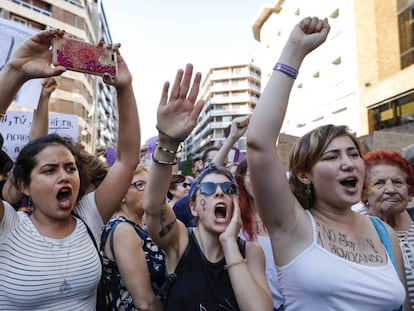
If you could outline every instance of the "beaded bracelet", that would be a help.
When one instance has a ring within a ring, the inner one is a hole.
[[[174,155],[176,155],[180,150],[181,144],[179,147],[177,151],[167,149],[166,147],[163,147],[159,145],[159,141],[157,139],[156,143],[157,149],[164,152]]]
[[[245,258],[241,259],[243,260],[230,264],[226,264],[224,267],[225,270],[228,270],[233,267],[241,264],[247,263],[247,259]]]
[[[180,143],[184,141],[184,140],[176,138],[171,136],[165,132],[161,130],[158,124],[156,124],[156,128],[158,131],[160,133],[172,140],[172,141]]]
[[[155,157],[153,152],[151,156],[153,161],[158,164],[163,165],[169,165],[173,166],[173,165],[177,164],[177,160],[176,156],[173,162],[171,162],[160,160],[156,158]]]
[[[285,74],[294,79],[296,79],[298,74],[298,71],[292,67],[282,63],[276,63],[276,64],[273,69],[274,70],[279,71]]]

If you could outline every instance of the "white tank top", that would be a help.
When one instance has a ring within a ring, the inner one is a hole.
[[[366,311],[370,310],[375,311],[383,310],[388,311],[398,309],[405,301],[405,290],[387,254],[387,264],[380,266],[369,266],[358,264],[336,256],[317,244],[317,235],[315,223],[312,215],[307,211],[311,220],[313,239],[311,244],[289,263],[283,266],[278,266],[280,286],[285,299],[285,311],[300,310],[314,310],[323,311],[327,310]]]

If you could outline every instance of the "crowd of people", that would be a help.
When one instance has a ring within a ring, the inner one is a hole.
[[[302,136],[291,150],[288,174],[275,148],[288,105],[289,96],[300,66],[306,56],[325,42],[330,32],[328,20],[309,16],[294,26],[252,116],[234,118],[223,145],[209,147],[194,163],[193,176],[187,176],[176,171],[180,146],[193,130],[205,103],[198,98],[202,74],[193,72],[192,64],[178,70],[173,82],[164,84],[157,112],[158,139],[149,167],[142,157],[139,117],[130,73],[117,44],[105,47],[117,52],[118,76],[103,75],[103,80],[116,88],[119,119],[116,162],[104,163],[99,156],[104,150],[92,155],[70,139],[54,134],[47,134],[48,99],[58,84],[54,78],[66,70],[60,66],[52,67],[50,46],[53,39],[66,35],[60,30],[42,31],[23,42],[0,73],[0,116],[4,115],[22,84],[29,79],[45,78],[28,145],[24,146],[14,162],[2,151],[0,161],[0,310],[261,310],[359,310],[412,310],[414,305],[414,223],[410,208],[414,191],[414,168],[410,152],[375,150],[365,154],[358,139],[344,125],[323,125]],[[235,143],[247,132],[247,159],[227,166],[227,155]],[[355,210],[355,204],[364,205],[360,212]]]

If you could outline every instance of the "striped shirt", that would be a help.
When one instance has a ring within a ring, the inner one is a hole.
[[[414,223],[412,220],[408,231],[396,231],[397,235],[399,239],[399,243],[401,248],[404,261],[405,270],[407,282],[408,292],[409,297],[411,306],[414,311]]]
[[[96,250],[83,222],[78,218],[76,227],[72,234],[62,239],[49,238],[40,234],[27,214],[23,212],[16,212],[10,205],[3,201],[4,209],[4,216],[0,224],[0,310],[20,310],[95,310],[96,298],[96,288],[101,275],[101,264]],[[85,221],[98,239],[103,223],[95,203],[93,192],[83,198],[75,210]],[[70,284],[70,291],[65,291],[69,288],[62,287],[63,293],[60,289],[65,280]]]

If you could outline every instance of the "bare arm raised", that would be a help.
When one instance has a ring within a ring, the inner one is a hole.
[[[247,156],[249,168],[255,200],[263,220],[270,234],[278,237],[280,247],[285,249],[284,253],[288,253],[296,242],[301,241],[302,245],[296,244],[294,252],[297,253],[297,248],[303,248],[311,242],[309,236],[305,239],[310,225],[304,211],[290,190],[284,167],[276,152],[276,143],[285,115],[294,79],[285,73],[275,70],[272,75],[261,96],[250,123],[247,138],[248,151]],[[307,17],[294,27],[282,52],[278,62],[298,70],[305,56],[323,43],[326,39],[330,29],[327,19],[322,20]]]
[[[151,167],[144,198],[145,221],[151,236],[155,243],[161,247],[167,254],[169,269],[173,269],[176,265],[184,250],[188,242],[188,233],[186,228],[181,222],[177,221],[173,210],[166,202],[166,195],[169,187],[172,171],[172,165],[176,159],[174,154],[180,144],[191,132],[195,126],[198,117],[204,105],[204,101],[200,100],[196,103],[197,96],[199,91],[201,77],[201,73],[196,73],[192,84],[191,79],[193,71],[192,64],[187,64],[185,71],[179,69],[169,95],[169,84],[167,81],[164,85],[160,102],[157,113],[157,124],[159,131],[158,141],[159,146],[155,151],[153,155],[154,162]]]
[[[227,138],[224,143],[214,157],[213,162],[218,164],[223,167],[229,152],[233,146],[247,130],[250,118],[250,115],[247,116],[243,116],[234,118],[231,125],[230,130],[229,136]]]
[[[56,80],[53,78],[45,78],[42,83],[42,89],[38,103],[37,107],[33,114],[33,119],[31,129],[29,135],[29,142],[43,135],[47,135],[48,131],[49,119],[49,100],[51,95],[57,86]]]
[[[51,67],[52,56],[51,51],[49,48],[54,37],[64,35],[64,31],[55,29],[40,32],[23,42],[15,51],[9,61],[0,73],[0,92],[1,96],[0,105],[0,113],[5,113],[23,83],[30,79],[35,78],[47,77],[59,75],[66,70],[61,66]]]
[[[64,68],[60,66],[56,67],[51,67],[52,54],[49,48],[54,37],[64,35],[64,31],[53,29],[39,32],[23,42],[13,53],[10,60],[0,73],[0,116],[5,113],[22,85],[28,80],[34,78],[46,77],[58,75],[64,72]],[[3,218],[4,214],[4,207],[2,201],[0,201],[0,222]]]
[[[119,52],[120,44],[114,46],[117,55],[118,67],[118,77],[111,77],[108,73],[104,77],[104,82],[115,86],[117,93],[118,117],[119,115],[118,126],[118,135],[117,158],[107,175],[96,191],[96,202],[104,222],[108,221],[126,193],[129,187],[135,169],[139,162],[140,140],[140,127],[137,106],[132,85],[132,76],[125,61]]]

